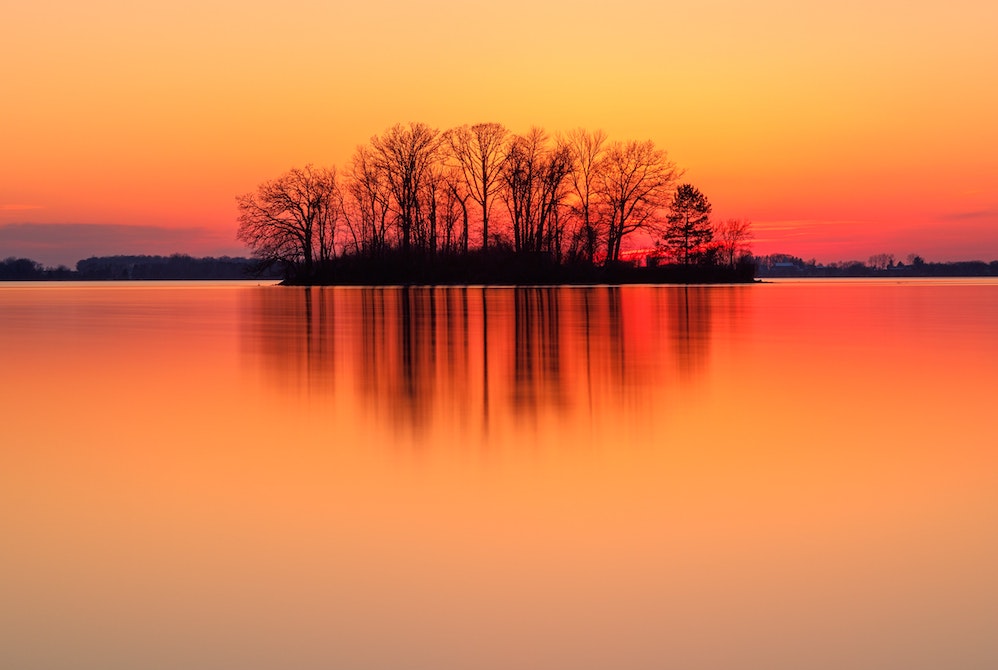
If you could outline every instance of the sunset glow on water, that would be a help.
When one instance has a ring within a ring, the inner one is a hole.
[[[0,413],[0,666],[25,669],[100,668],[986,668],[997,664],[998,466],[993,414],[998,362],[998,284],[992,280],[781,282],[747,286],[665,287],[303,289],[235,283],[7,284],[0,286]]]

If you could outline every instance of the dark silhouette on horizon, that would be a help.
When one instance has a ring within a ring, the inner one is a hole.
[[[715,239],[707,198],[690,184],[676,186],[683,172],[652,141],[608,141],[604,132],[580,129],[555,137],[537,126],[518,136],[497,123],[465,125],[442,132],[423,123],[396,124],[357,149],[345,170],[307,165],[260,184],[255,191],[237,197],[237,238],[249,246],[262,269],[278,267],[289,284],[485,284],[723,282],[752,281],[752,266],[748,260],[749,225],[729,228]],[[643,252],[644,266],[626,258],[624,242],[640,232],[656,246]],[[677,245],[675,226],[686,226]]]
[[[803,277],[824,278],[847,277],[893,278],[942,277],[998,277],[998,260],[988,262],[977,260],[945,262],[929,262],[918,255],[912,254],[905,260],[896,260],[892,254],[875,254],[865,263],[857,260],[832,262],[823,265],[813,259],[808,261],[788,254],[773,254],[755,258],[756,276],[760,278],[786,278]]]
[[[691,274],[676,266],[655,266],[655,256],[649,256],[651,268],[623,262],[613,266],[561,265],[533,263],[523,257],[503,251],[494,251],[484,254],[476,250],[465,256],[437,256],[433,267],[414,265],[411,260],[387,254],[380,262],[358,261],[345,257],[336,261],[345,271],[336,278],[336,283],[347,285],[518,285],[725,282],[730,275],[723,268],[712,277],[708,268],[698,267]],[[45,267],[32,259],[10,257],[0,261],[0,281],[104,281],[127,280],[223,280],[280,279],[284,276],[279,266],[271,266],[262,270],[257,259],[174,256],[123,256],[93,257],[77,263],[82,269],[72,270],[65,266]],[[998,277],[998,261],[972,261],[929,262],[918,256],[884,265],[859,261],[842,261],[823,264],[786,254],[741,258],[742,273],[735,281],[745,281],[752,274],[756,279],[806,277],[822,278],[849,277],[863,278]]]
[[[0,261],[0,280],[74,280],[91,281],[114,280],[233,280],[257,278],[281,278],[276,270],[260,272],[259,263],[253,259],[226,257],[194,257],[183,254],[175,254],[168,256],[138,255],[124,255],[92,257],[78,261],[74,271],[67,267],[47,268],[33,260],[24,258],[8,258]]]

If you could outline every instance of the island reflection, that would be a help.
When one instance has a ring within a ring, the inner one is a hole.
[[[282,287],[248,293],[242,308],[244,351],[258,362],[266,381],[277,392],[334,400],[346,395],[356,397],[371,421],[388,422],[400,430],[422,436],[438,422],[447,422],[451,434],[487,435],[497,424],[535,422],[552,418],[591,420],[595,413],[660,404],[694,382],[709,364],[713,306],[726,287],[592,287],[485,288],[481,287],[301,288]]]

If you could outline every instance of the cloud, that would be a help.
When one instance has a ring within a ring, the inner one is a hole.
[[[0,258],[15,256],[30,258],[48,266],[66,265],[73,268],[78,260],[94,256],[118,255],[169,255],[175,253],[183,253],[199,256],[245,256],[250,252],[235,240],[233,229],[218,230],[207,228],[177,228],[157,226],[61,223],[17,223],[0,225]]]
[[[998,209],[981,209],[983,210],[962,211],[941,213],[938,218],[944,221],[970,221],[993,220],[998,220]]]
[[[0,211],[9,212],[18,212],[23,211],[43,209],[43,206],[39,205],[25,204],[10,203],[8,204],[0,204]]]
[[[868,232],[871,227],[871,223],[855,220],[829,220],[796,219],[790,220],[759,221],[751,223],[755,242],[794,242],[805,241],[809,242],[820,241],[827,243],[853,239],[858,231]]]

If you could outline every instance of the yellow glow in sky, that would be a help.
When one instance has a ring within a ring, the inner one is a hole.
[[[107,1],[30,3],[22,0],[5,9],[0,38],[0,223],[83,223],[157,226],[209,230],[212,243],[235,236],[234,196],[297,165],[345,163],[355,147],[396,122],[421,121],[440,128],[494,119],[520,133],[535,124],[554,132],[580,127],[605,129],[612,139],[653,139],[713,201],[715,216],[747,218],[756,223],[756,253],[780,251],[830,260],[916,252],[929,259],[998,258],[998,157],[998,41],[992,39],[998,13],[995,3],[958,0],[949,3],[849,2],[817,7],[787,1],[668,3],[627,0],[615,3],[522,0],[485,4],[446,0],[341,4],[299,0],[276,3],[218,0],[165,3]],[[212,248],[199,233],[182,252],[203,253]]]

